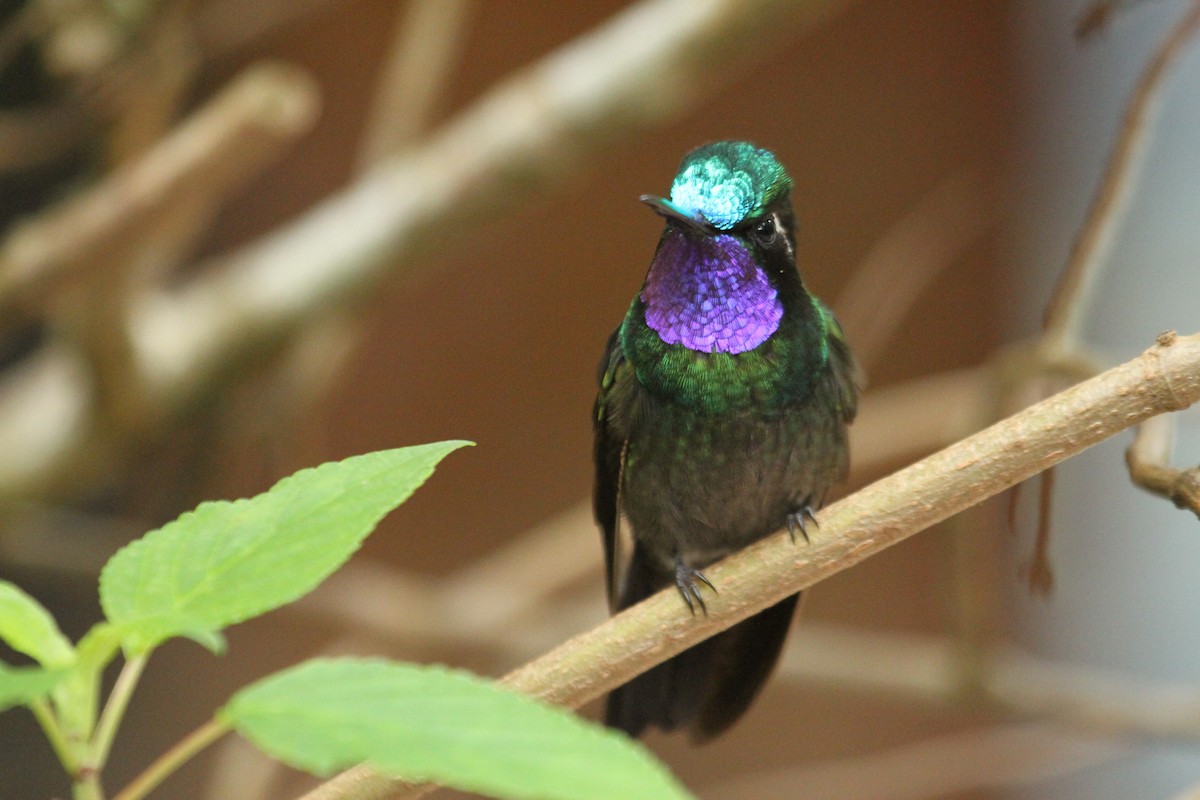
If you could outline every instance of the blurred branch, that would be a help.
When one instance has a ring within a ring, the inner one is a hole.
[[[820,683],[850,690],[878,692],[940,705],[971,705],[1007,714],[1044,719],[1073,727],[1092,736],[1200,740],[1200,684],[1155,684],[1086,666],[1051,662],[1012,647],[988,647],[983,650],[981,681],[963,672],[958,642],[949,638],[891,632],[855,630],[841,626],[804,624],[794,632],[781,663],[781,676],[808,684]]]
[[[145,520],[108,516],[80,511],[67,507],[51,507],[29,502],[4,503],[0,522],[5,532],[0,538],[0,564],[38,571],[51,571],[77,582],[93,581],[112,554],[123,545],[154,526]],[[0,453],[5,443],[0,439]]]
[[[1078,39],[1085,40],[1093,37],[1098,33],[1108,29],[1116,12],[1117,8],[1126,4],[1115,0],[1100,0],[1084,10],[1078,18],[1076,23],[1075,34]]]
[[[0,244],[0,307],[36,309],[52,305],[58,314],[59,346],[42,349],[19,374],[9,374],[0,393],[0,440],[11,444],[0,467],[0,495],[33,488],[35,484],[67,485],[82,471],[107,463],[127,432],[148,428],[170,413],[144,391],[142,353],[130,333],[128,316],[140,291],[163,280],[168,268],[207,226],[222,200],[311,125],[317,106],[315,87],[306,75],[285,65],[265,64],[252,67],[149,151],[58,206],[15,228]],[[61,340],[73,338],[74,351]]]
[[[0,380],[0,469],[0,487],[10,490],[27,485],[31,478],[51,475],[61,470],[72,443],[82,441],[87,433],[91,387],[87,369],[79,353],[60,342],[52,341],[48,345],[18,365]]]
[[[1160,44],[1142,75],[1126,109],[1113,151],[1083,224],[1076,238],[1047,310],[1043,345],[1052,352],[1072,351],[1077,344],[1091,288],[1117,233],[1137,181],[1137,173],[1143,163],[1166,78],[1200,28],[1200,1],[1194,0],[1188,10]]]
[[[205,393],[215,380],[237,374],[275,352],[318,313],[329,312],[366,293],[402,262],[445,240],[445,221],[494,213],[565,174],[599,145],[633,129],[645,128],[679,112],[769,54],[786,37],[822,23],[850,0],[644,0],[507,80],[415,149],[376,165],[357,182],[297,220],[227,258],[197,266],[198,278],[180,290],[156,292],[133,298],[128,322],[135,370],[128,388],[151,413],[130,416],[131,426],[117,432],[61,436],[49,453],[10,453],[9,481],[0,482],[0,495],[26,490],[72,473],[75,481],[103,464],[109,470],[126,439],[153,434],[174,413]],[[43,260],[32,267],[0,269],[0,296],[33,284]],[[38,423],[41,428],[79,431],[48,419]],[[40,247],[62,255],[44,239]]]
[[[888,749],[882,752],[755,772],[726,780],[703,791],[703,796],[712,800],[801,796],[808,800],[924,800],[968,794],[972,792],[1020,787],[1105,764],[1128,755],[1131,748],[1113,741],[1082,737],[1077,733],[1064,731],[1052,725],[1023,723],[964,730]]]
[[[216,203],[250,178],[276,154],[311,125],[317,110],[316,88],[308,77],[294,68],[279,64],[264,64],[250,68],[145,155],[115,170],[99,183],[13,230],[0,246],[0,305],[24,304],[35,308],[64,280],[78,278],[81,271],[100,262],[98,256],[128,246],[129,240],[147,237],[172,207],[185,203],[194,214],[211,213]]]
[[[392,46],[384,61],[369,116],[359,161],[360,170],[368,168],[389,155],[395,154],[414,141],[427,125],[439,95],[443,92],[448,75],[461,50],[469,14],[475,9],[472,0],[409,0],[406,13],[398,15]]]
[[[168,395],[193,391],[240,354],[290,334],[312,314],[367,291],[405,259],[445,240],[445,221],[491,214],[568,173],[568,168],[602,143],[631,128],[647,127],[689,106],[700,92],[710,92],[750,62],[764,57],[785,33],[816,24],[844,1],[722,0],[701,4],[676,0],[646,0],[505,81],[414,150],[377,165],[352,186],[260,242],[205,270],[211,277],[146,305],[134,326],[145,346],[146,371],[152,391]],[[191,335],[160,345],[166,327],[187,329]]]
[[[92,404],[89,426],[113,436],[156,413],[141,391],[137,353],[128,334],[128,312],[138,291],[157,281],[207,227],[220,202],[312,123],[316,110],[316,91],[306,75],[283,65],[262,65],[252,68],[167,137],[95,186],[14,230],[0,249],[0,305],[22,303],[31,308],[46,304],[46,297],[57,293],[58,333],[72,339],[89,369]],[[157,125],[168,118],[182,83],[176,73],[162,79],[138,77],[139,114],[121,116],[131,133],[122,146],[138,150],[137,139],[153,135]],[[158,59],[173,63],[171,42],[182,20],[164,21]]]
[[[504,685],[552,703],[575,707],[629,681],[633,676],[798,591],[802,590],[1111,436],[1154,415],[1184,408],[1200,399],[1200,334],[1158,344],[1137,358],[1041,402],[825,508],[820,515],[821,528],[809,547],[795,547],[783,530],[714,565],[706,574],[722,592],[710,601],[708,617],[690,617],[673,590],[661,592],[504,677]],[[402,786],[359,766],[317,788],[305,800],[363,800],[387,797]],[[418,797],[429,789],[420,786],[406,791],[403,797]]]

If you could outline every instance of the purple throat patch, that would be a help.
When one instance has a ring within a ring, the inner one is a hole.
[[[778,329],[783,313],[777,292],[743,245],[731,235],[692,237],[674,230],[662,243],[651,266],[641,297],[646,306],[645,321],[667,344],[681,344],[690,349],[702,352],[742,353],[760,345]]]

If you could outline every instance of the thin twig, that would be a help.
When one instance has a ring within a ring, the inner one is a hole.
[[[1178,469],[1170,466],[1171,446],[1174,433],[1174,417],[1164,415],[1147,421],[1138,427],[1134,440],[1126,452],[1126,460],[1130,476],[1135,485],[1172,501],[1177,508],[1190,510],[1200,518],[1200,467]]]
[[[158,758],[129,784],[114,796],[112,800],[141,800],[198,753],[230,731],[231,729],[228,723],[212,718],[190,733]]]
[[[78,758],[72,745],[64,734],[60,723],[55,712],[48,701],[44,699],[33,700],[29,705],[30,709],[67,774],[75,774],[78,769]]]
[[[510,688],[553,703],[575,707],[629,681],[633,676],[751,615],[1029,477],[1153,415],[1184,408],[1200,399],[1200,338],[1199,334],[1155,345],[1139,357],[1039,403],[827,507],[820,515],[821,528],[809,547],[794,547],[784,530],[714,565],[706,573],[721,592],[709,602],[707,617],[691,617],[672,591],[662,591],[506,676],[502,682]],[[304,800],[378,800],[394,793],[401,785],[359,766],[315,789]],[[401,796],[419,797],[429,789],[415,786]]]
[[[1054,573],[1049,554],[1052,526],[1052,516],[1055,468],[1049,468],[1039,476],[1038,510],[1036,534],[1033,551],[1028,561],[1023,566],[1023,575],[1032,591],[1044,598],[1050,597],[1054,587]]]
[[[148,659],[148,654],[139,654],[131,656],[125,661],[102,712],[82,769],[100,773],[106,763],[115,735]]]
[[[1146,68],[1126,109],[1115,145],[1096,193],[1075,241],[1048,308],[1045,323],[1045,344],[1051,352],[1071,352],[1076,345],[1082,328],[1090,290],[1114,240],[1137,181],[1137,173],[1144,159],[1166,77],[1200,28],[1200,2],[1193,2],[1189,9],[1161,43]]]

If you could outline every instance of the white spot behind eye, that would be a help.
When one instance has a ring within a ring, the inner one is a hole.
[[[787,236],[782,224],[779,214],[776,212],[773,216],[774,223],[780,236],[782,236],[788,251],[789,257],[794,258],[794,253],[790,238]]]

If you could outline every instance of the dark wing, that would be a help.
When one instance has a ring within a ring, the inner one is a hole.
[[[865,382],[862,372],[850,351],[840,325],[832,313],[828,313],[828,333],[831,394],[835,399],[843,422],[849,424],[855,418],[858,398]]]
[[[609,605],[616,609],[618,572],[622,568],[617,564],[620,541],[620,485],[628,432],[626,403],[630,400],[632,368],[626,361],[620,344],[618,328],[610,337],[598,369],[599,392],[596,400],[593,419],[595,438],[594,446],[595,480],[593,497],[594,515],[600,527],[604,549]]]
[[[828,439],[824,445],[826,451],[837,455],[817,481],[825,488],[845,480],[849,469],[849,457],[846,427],[855,417],[863,379],[862,373],[851,353],[839,323],[828,309],[820,304],[820,309],[826,323],[826,340],[828,351],[828,369],[817,385],[818,402],[821,407],[834,410],[834,415],[829,421],[833,425],[825,431]],[[825,489],[820,489],[818,496],[823,496]]]

